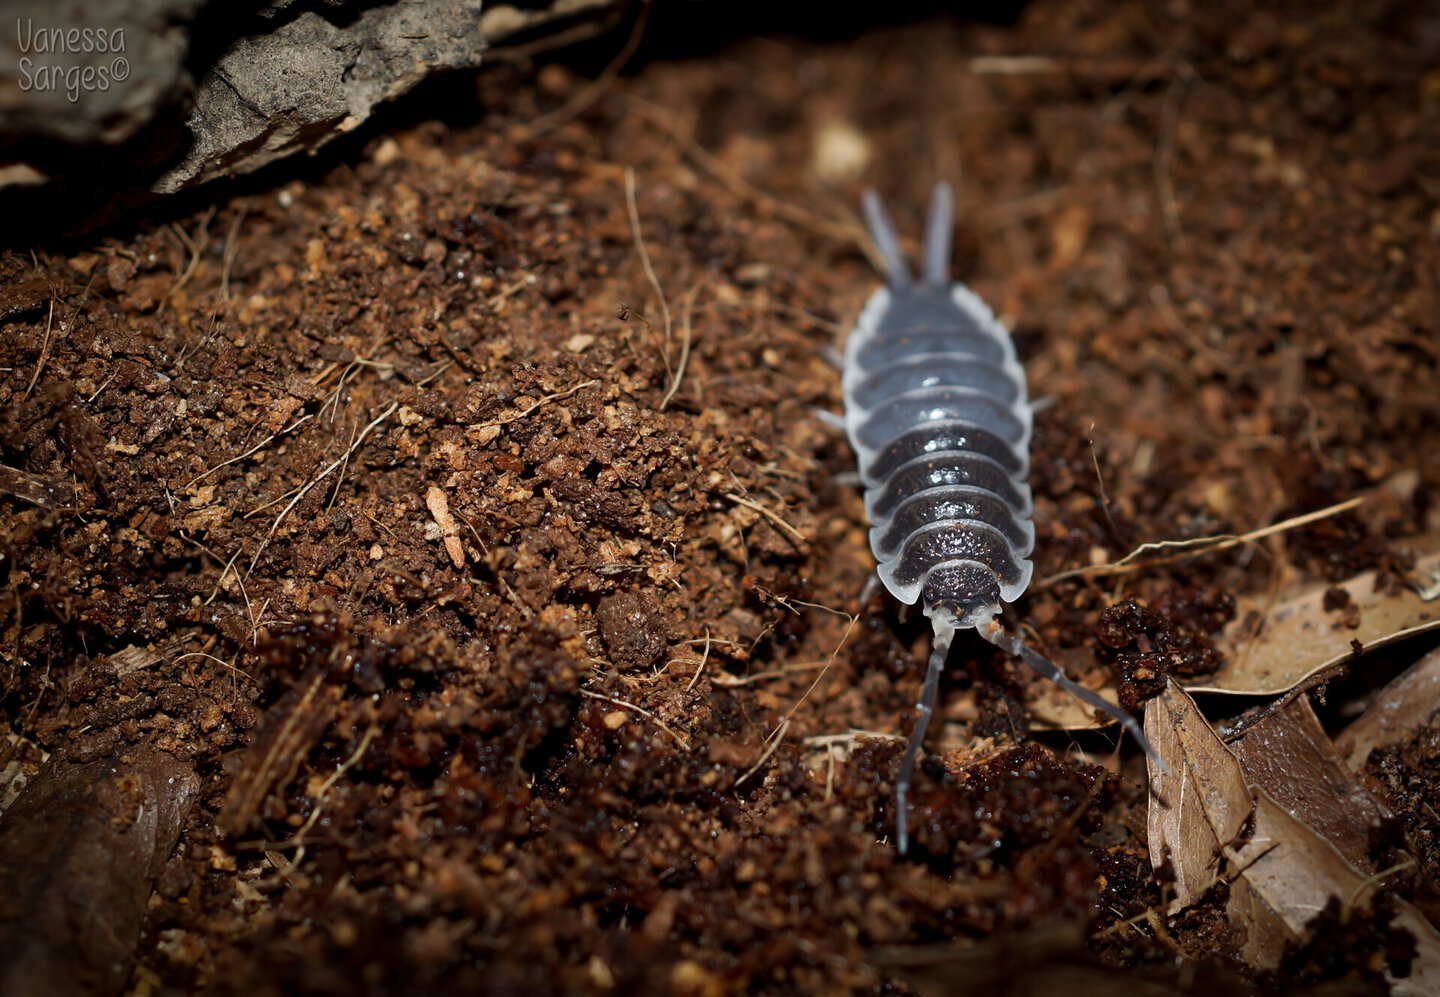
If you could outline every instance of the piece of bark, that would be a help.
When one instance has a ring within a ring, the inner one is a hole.
[[[153,880],[173,848],[200,782],[191,765],[152,749],[144,748],[81,765],[54,756],[0,819],[0,992],[10,997],[62,997],[119,993],[128,979]]]
[[[243,758],[243,762],[219,815],[218,825],[232,836],[244,833],[257,821],[264,800],[272,791],[292,781],[309,752],[333,720],[343,694],[343,687],[327,683],[327,674],[323,669],[313,668],[304,679],[289,690],[266,714],[259,731]]]
[[[74,485],[63,479],[32,474],[6,466],[0,466],[0,494],[10,495],[43,508],[54,509],[74,503]]]
[[[1252,725],[1228,745],[1240,761],[1249,785],[1259,787],[1285,810],[1331,843],[1352,867],[1368,876],[1378,871],[1369,857],[1371,832],[1392,816],[1388,808],[1371,794],[1346,763],[1343,755],[1328,737],[1304,694]]]
[[[1376,748],[1408,740],[1419,729],[1434,724],[1440,716],[1440,649],[1436,649],[1423,657],[1414,665],[1383,688],[1369,707],[1336,738],[1336,745],[1354,771],[1363,771],[1371,751]]]

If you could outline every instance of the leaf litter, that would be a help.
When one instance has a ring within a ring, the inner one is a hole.
[[[1342,921],[1374,901],[1385,876],[1362,872],[1346,860],[1339,848],[1294,812],[1307,813],[1318,823],[1351,831],[1368,826],[1385,811],[1353,780],[1339,779],[1347,787],[1333,800],[1321,801],[1326,775],[1336,779],[1341,757],[1310,718],[1257,726],[1241,736],[1257,740],[1238,754],[1224,743],[1185,692],[1171,684],[1146,714],[1146,733],[1170,767],[1171,775],[1151,767],[1148,830],[1151,859],[1158,874],[1173,878],[1173,896],[1166,909],[1172,915],[1197,902],[1222,883],[1229,889],[1225,906],[1232,926],[1242,938],[1238,954],[1256,969],[1277,969],[1288,949],[1308,937],[1313,922],[1337,900]],[[1383,969],[1396,994],[1428,994],[1440,985],[1440,933],[1411,905],[1392,896],[1386,898],[1391,927],[1409,932],[1414,944],[1413,962]],[[1269,792],[1273,787],[1292,805],[1284,806]],[[1306,763],[1314,772],[1297,773]]]

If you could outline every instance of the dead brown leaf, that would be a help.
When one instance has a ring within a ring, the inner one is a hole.
[[[1238,759],[1250,786],[1259,788],[1292,815],[1330,842],[1352,867],[1368,876],[1378,872],[1370,857],[1370,832],[1393,815],[1386,805],[1374,797],[1352,771],[1323,728],[1306,695],[1299,695],[1250,727],[1228,745]]]
[[[0,950],[0,992],[7,994],[103,994],[123,991],[155,879],[169,857],[201,783],[191,764],[150,748],[129,748],[122,754],[82,763],[56,754],[30,782],[0,819]]]
[[[1440,627],[1440,603],[1426,601],[1407,587],[1392,595],[1375,589],[1376,573],[1368,571],[1338,586],[1318,585],[1266,611],[1263,599],[1242,599],[1238,605],[1236,619],[1215,643],[1227,660],[1214,675],[1186,687],[1192,690],[1245,694],[1278,694],[1292,689],[1304,679],[1353,657],[1355,640],[1369,650]],[[1338,626],[1337,613],[1325,609],[1326,594],[1336,587],[1345,591],[1358,614],[1358,627]],[[1416,563],[1415,574],[1426,578],[1440,571],[1440,555],[1431,555]]]
[[[1158,869],[1167,862],[1173,867],[1175,897],[1167,911],[1172,913],[1192,904],[1221,879],[1224,848],[1239,841],[1254,806],[1239,763],[1186,694],[1173,684],[1146,709],[1145,735],[1172,770],[1167,774],[1152,763],[1149,774],[1148,836],[1152,865]]]
[[[1276,968],[1287,945],[1305,936],[1309,922],[1335,897],[1348,909],[1364,902],[1380,881],[1364,876],[1347,863],[1335,846],[1249,781],[1239,758],[1224,745],[1187,694],[1172,683],[1147,715],[1146,732],[1174,773],[1167,777],[1152,762],[1149,824],[1152,864],[1173,863],[1178,894],[1172,912],[1222,878],[1231,882],[1228,917],[1243,936],[1240,955],[1255,968]],[[1440,936],[1416,910],[1396,899],[1395,922],[1415,936],[1418,953],[1408,978],[1392,981],[1394,994],[1428,994],[1440,989]],[[1166,733],[1167,720],[1176,730]]]
[[[1336,746],[1354,771],[1362,771],[1373,748],[1405,741],[1417,730],[1435,723],[1440,714],[1440,649],[1432,651],[1382,689],[1368,709],[1336,738]]]

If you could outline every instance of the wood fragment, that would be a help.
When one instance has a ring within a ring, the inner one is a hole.
[[[447,498],[443,490],[435,486],[431,486],[426,493],[425,500],[432,517],[441,530],[444,546],[451,561],[457,569],[463,568],[465,559],[459,536],[459,527],[449,510]]]
[[[332,722],[342,697],[342,688],[328,682],[325,671],[315,667],[306,679],[295,686],[267,713],[257,737],[246,752],[243,766],[224,803],[217,822],[230,835],[242,834],[253,825],[268,794],[292,781],[310,750]]]
[[[0,494],[9,495],[43,508],[56,509],[72,505],[75,499],[74,485],[64,479],[34,474],[6,466],[0,466]]]

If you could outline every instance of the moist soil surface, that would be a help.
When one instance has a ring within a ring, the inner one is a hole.
[[[6,780],[33,778],[48,755],[78,764],[157,751],[195,777],[176,847],[158,861],[127,986],[132,993],[803,993],[1012,992],[1052,966],[1073,982],[1219,993],[1378,984],[1393,938],[1382,909],[1322,913],[1315,939],[1266,976],[1239,962],[1219,882],[1203,902],[1170,917],[1146,847],[1144,756],[1110,732],[1030,732],[1028,708],[1040,680],[978,640],[957,641],[915,787],[911,853],[895,851],[893,785],[928,655],[928,627],[882,592],[859,602],[873,563],[849,444],[814,413],[840,410],[840,377],[827,358],[878,283],[856,210],[864,186],[882,191],[913,254],[933,183],[956,187],[955,272],[1011,326],[1038,405],[1032,451],[1036,582],[1004,619],[1093,688],[1124,681],[1129,704],[1156,693],[1154,646],[1187,677],[1215,668],[1214,635],[1239,596],[1399,569],[1425,549],[1427,497],[1440,477],[1437,271],[1440,234],[1440,25],[1429,5],[1128,5],[1041,0],[1004,25],[938,17],[833,39],[754,37],[693,58],[652,57],[602,86],[566,64],[494,64],[402,104],[393,121],[307,165],[288,164],[117,231],[0,255],[0,543]],[[1398,479],[1393,499],[1223,552],[1099,579],[1051,575],[1117,559],[1142,543],[1247,532]],[[1434,737],[1386,755],[1401,814],[1423,824]],[[1436,897],[1416,878],[1402,893],[1433,912]]]

